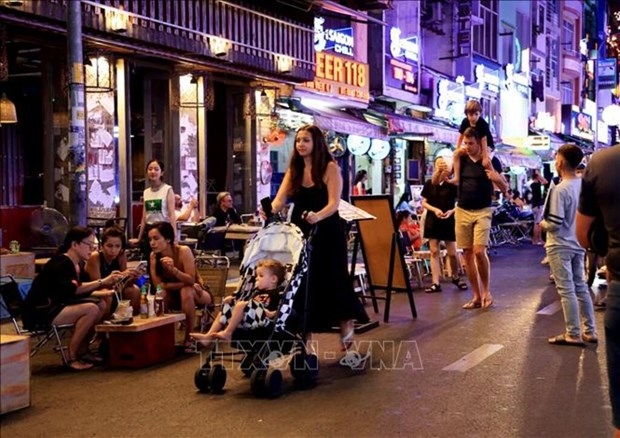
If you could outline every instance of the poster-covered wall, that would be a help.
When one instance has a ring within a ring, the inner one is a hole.
[[[86,98],[87,122],[87,170],[88,178],[87,182],[88,216],[93,217],[111,218],[117,216],[118,191],[116,149],[116,144],[114,136],[114,122],[115,118],[114,91],[105,92],[87,93]]]

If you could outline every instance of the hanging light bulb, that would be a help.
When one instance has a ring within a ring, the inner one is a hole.
[[[15,105],[7,98],[5,92],[0,99],[0,124],[10,124],[17,123],[17,117]]]

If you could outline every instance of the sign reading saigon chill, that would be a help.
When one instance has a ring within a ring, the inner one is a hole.
[[[353,57],[354,55],[354,41],[353,28],[349,27],[340,29],[324,29],[325,18],[319,17],[315,17],[314,22],[314,46],[316,52],[331,51],[348,56]]]
[[[369,92],[369,75],[368,64],[358,62],[332,54],[323,52],[316,52],[316,59],[315,80],[300,85],[300,88],[308,89],[332,96],[336,96],[367,103],[370,97]]]

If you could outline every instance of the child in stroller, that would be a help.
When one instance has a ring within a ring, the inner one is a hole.
[[[284,282],[286,268],[282,263],[274,259],[262,259],[257,264],[257,279],[256,286],[249,300],[240,300],[234,295],[224,298],[222,310],[217,316],[208,333],[191,333],[190,337],[205,346],[209,346],[214,339],[231,340],[235,329],[240,326],[244,329],[249,330],[267,326],[271,320],[275,318],[283,289],[280,285]]]

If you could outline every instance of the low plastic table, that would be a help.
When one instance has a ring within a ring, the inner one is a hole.
[[[132,324],[125,325],[119,324],[100,324],[95,327],[96,331],[105,334],[108,341],[109,351],[109,357],[108,366],[113,367],[142,368],[166,361],[174,358],[176,354],[175,341],[175,332],[174,323],[185,320],[185,314],[166,314],[162,316],[143,319],[136,315]]]

